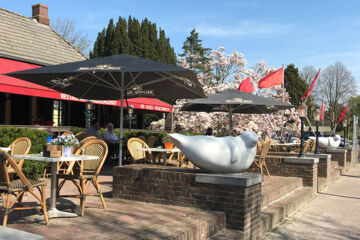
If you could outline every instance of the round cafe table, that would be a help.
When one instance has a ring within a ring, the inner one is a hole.
[[[51,191],[50,204],[50,208],[48,211],[48,218],[55,218],[74,217],[78,216],[77,214],[68,212],[59,211],[56,207],[56,191],[57,185],[56,187],[57,179],[57,172],[58,162],[74,161],[89,160],[95,160],[100,158],[98,156],[80,155],[72,155],[69,157],[61,157],[57,158],[45,157],[39,154],[29,154],[27,155],[11,155],[12,158],[17,159],[31,160],[36,161],[47,162],[51,163]],[[39,219],[41,221],[43,221],[43,219]],[[37,219],[33,219],[36,221]]]

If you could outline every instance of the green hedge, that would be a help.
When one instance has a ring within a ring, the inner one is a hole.
[[[153,136],[157,137],[157,141],[155,142],[154,146],[162,146],[163,144],[163,137],[167,135],[167,133],[165,132],[160,132],[144,130],[133,130],[129,131],[126,129],[124,129],[123,133],[123,137],[125,140],[133,137],[144,136],[147,138],[151,136]],[[70,130],[75,134],[79,132],[85,132],[86,130],[87,129],[75,127]],[[104,136],[103,135],[107,130],[104,128],[103,128],[99,130],[100,135]],[[119,133],[119,129],[114,129],[115,133],[118,137]]]
[[[0,146],[5,147],[9,146],[13,141],[21,137],[28,137],[31,141],[31,146],[30,153],[38,153],[43,151],[43,147],[46,143],[46,137],[48,136],[48,132],[43,130],[32,129],[26,128],[4,127],[0,127]],[[22,169],[25,175],[30,178],[34,177],[38,177],[42,174],[44,167],[47,163],[32,161],[25,161]]]

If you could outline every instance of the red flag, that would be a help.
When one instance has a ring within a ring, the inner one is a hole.
[[[323,121],[324,119],[324,115],[325,107],[324,102],[322,102],[321,109],[321,113],[320,120]]]
[[[247,77],[246,79],[241,82],[238,88],[239,91],[241,91],[245,92],[250,93],[254,92],[254,89],[250,79],[250,77]]]
[[[348,108],[348,104],[344,110],[343,110],[339,119],[337,122],[339,124],[342,120]]]
[[[302,96],[301,100],[304,100],[311,92],[318,77],[320,72],[320,68],[319,70],[309,89],[305,94],[306,95]]]
[[[269,74],[261,79],[258,83],[258,86],[261,90],[261,88],[269,88],[273,86],[283,84],[284,67],[283,69],[283,67],[278,70]]]

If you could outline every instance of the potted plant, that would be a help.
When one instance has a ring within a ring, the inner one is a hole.
[[[171,141],[169,136],[166,136],[163,138],[165,149],[172,149],[173,147],[173,143]]]
[[[65,136],[59,136],[56,138],[51,140],[50,144],[54,145],[58,145],[63,146],[63,149],[62,156],[66,157],[71,156],[73,147],[78,145],[79,143],[79,142],[74,135],[67,135]]]

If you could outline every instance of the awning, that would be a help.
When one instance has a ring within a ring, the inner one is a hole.
[[[89,101],[86,99],[79,99],[74,97],[33,83],[15,78],[1,75],[7,73],[17,71],[32,69],[42,67],[37,65],[17,61],[3,58],[0,58],[0,92],[24,95],[47,98],[62,100],[67,100],[71,101],[84,102]],[[126,101],[136,109],[148,110],[149,111],[172,112],[173,108],[172,106],[164,102],[154,98],[133,98]],[[120,107],[120,100],[93,100],[93,103],[96,104],[114,106]],[[127,107],[127,103],[124,100],[124,107]]]

